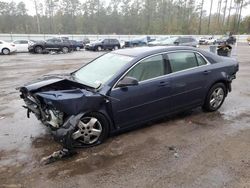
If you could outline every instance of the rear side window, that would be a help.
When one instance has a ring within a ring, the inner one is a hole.
[[[191,68],[196,67],[198,66],[195,54],[192,52],[176,52],[174,53],[170,53],[168,54],[168,58],[171,68],[172,72],[176,72],[184,70]]]
[[[19,42],[21,43],[19,44],[28,44],[28,41],[23,40]]]
[[[207,63],[202,56],[196,53],[196,55],[197,61],[199,66],[206,65]]]
[[[164,75],[164,63],[162,55],[156,55],[158,56],[151,57],[146,59],[142,61],[130,70],[128,74],[125,76],[133,77],[140,81],[146,80],[158,77]]]

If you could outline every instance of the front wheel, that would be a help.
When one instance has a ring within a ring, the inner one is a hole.
[[[109,124],[105,116],[99,113],[91,113],[82,117],[77,125],[75,130],[72,135],[72,139],[76,142],[79,147],[84,146],[91,146],[95,145],[100,144],[106,139],[109,133]]]
[[[65,54],[69,52],[69,48],[67,47],[63,47],[62,50],[63,53]]]
[[[100,46],[98,46],[97,49],[97,51],[102,51],[102,47]]]
[[[218,83],[214,85],[210,88],[210,89],[207,95],[206,100],[203,106],[203,109],[206,111],[211,112],[215,111],[219,109],[223,103],[226,96],[227,91],[225,85],[222,83]]]

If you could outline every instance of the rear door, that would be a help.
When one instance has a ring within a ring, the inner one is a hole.
[[[181,110],[202,104],[206,95],[206,89],[210,72],[209,67],[206,60],[198,53],[187,51],[182,52],[175,52],[166,54],[170,65],[172,73],[168,75],[171,79],[171,101],[172,111],[176,111]]]
[[[103,40],[103,49],[106,50],[104,49],[109,49],[110,47],[110,39],[107,39]]]
[[[156,56],[149,57],[139,62],[123,77],[128,76],[136,78],[139,82],[139,85],[134,86],[130,86],[123,88],[116,87],[111,91],[110,96],[119,100],[112,100],[113,117],[116,125],[120,127],[126,127],[149,120],[158,116],[162,115],[170,110],[170,87],[169,78],[165,77],[168,72],[166,66],[166,62],[162,55],[154,55]]]

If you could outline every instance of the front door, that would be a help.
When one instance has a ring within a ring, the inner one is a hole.
[[[119,100],[112,100],[112,105],[113,113],[115,124],[119,127],[128,127],[138,123],[152,119],[165,113],[169,111],[170,107],[170,84],[168,78],[165,77],[168,72],[165,65],[166,63],[162,55],[157,55],[143,60],[134,66],[125,76],[135,77],[139,82],[139,84],[135,86],[129,86],[121,88],[120,87],[116,87],[111,91],[110,96]]]

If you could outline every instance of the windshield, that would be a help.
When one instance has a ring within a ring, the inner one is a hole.
[[[96,88],[100,86],[102,84],[104,84],[113,76],[134,58],[128,56],[116,54],[114,53],[108,53],[96,59],[90,63],[80,69],[74,73],[74,75],[75,79],[81,83],[91,87]]]

